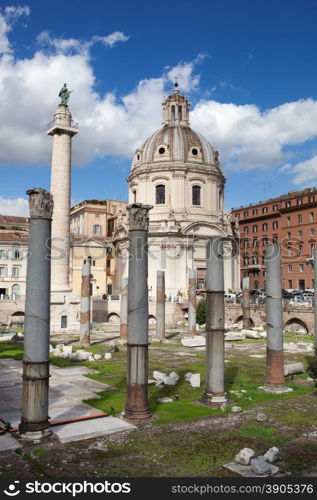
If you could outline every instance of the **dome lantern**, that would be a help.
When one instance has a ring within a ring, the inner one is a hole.
[[[172,126],[178,125],[183,126],[189,126],[189,111],[190,105],[188,101],[184,96],[180,95],[178,88],[178,84],[176,81],[174,85],[173,95],[169,95],[163,103],[163,125]]]

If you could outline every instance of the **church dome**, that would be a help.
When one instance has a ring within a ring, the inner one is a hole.
[[[172,95],[169,96],[163,104],[164,119],[162,128],[154,132],[151,137],[146,140],[142,147],[136,150],[132,164],[132,171],[142,166],[143,167],[150,164],[156,164],[164,166],[164,164],[173,162],[182,163],[199,166],[214,167],[220,171],[220,167],[218,159],[218,153],[212,147],[204,137],[190,128],[188,119],[189,109],[189,104],[186,98],[180,95],[176,84]]]

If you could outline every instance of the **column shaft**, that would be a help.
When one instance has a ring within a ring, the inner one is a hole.
[[[90,285],[91,265],[89,259],[82,267],[82,277],[81,290],[80,329],[80,347],[86,347],[90,346],[90,310],[91,304],[90,289]]]
[[[152,207],[149,205],[144,205],[140,203],[133,203],[127,207],[129,214],[129,280],[128,284],[129,290],[134,292],[128,294],[128,312],[127,373],[127,400],[124,414],[126,419],[139,420],[143,420],[151,418],[152,414],[149,407],[148,396],[148,367],[147,363],[148,357],[148,287],[147,283],[148,269],[148,212]]]
[[[208,242],[207,249],[207,264],[206,305],[206,387],[205,392],[201,400],[202,403],[208,406],[217,407],[227,401],[224,389],[224,326],[225,320],[224,297],[224,281],[223,258],[223,243],[221,237],[211,237]]]
[[[242,301],[243,321],[243,329],[248,329],[251,327],[250,312],[250,293],[248,289],[244,287],[242,294]]]
[[[127,340],[127,331],[128,309],[128,278],[122,278],[121,294],[120,313],[120,338],[123,340]]]
[[[48,406],[49,370],[50,303],[50,252],[51,222],[53,205],[52,194],[40,188],[35,188],[28,191],[30,208],[29,253],[27,268],[25,312],[25,330],[24,343],[23,376],[22,414],[19,429],[23,438],[28,439],[27,434],[36,432],[43,437],[48,433],[49,423]]]
[[[156,337],[159,339],[165,339],[165,272],[158,270],[157,273],[157,279],[156,302]]]
[[[196,335],[196,269],[189,269],[189,276],[188,299],[188,331],[192,336]]]

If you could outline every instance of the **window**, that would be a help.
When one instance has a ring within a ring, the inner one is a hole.
[[[235,216],[238,220],[240,217],[240,213],[236,213]]]
[[[12,277],[17,278],[19,277],[19,267],[13,266],[12,269]]]
[[[7,259],[7,251],[5,250],[0,250],[0,259]]]
[[[264,213],[264,214],[268,212],[268,208],[267,207],[263,207],[262,209],[262,213]]]
[[[299,205],[297,206],[302,205],[302,198],[298,198],[297,201],[297,205]]]
[[[257,247],[257,243],[258,243],[256,238],[253,238],[253,247]]]
[[[278,235],[274,234],[276,235],[273,235],[272,242],[274,243],[278,243]]]
[[[257,265],[258,263],[258,255],[255,253],[253,256],[253,264]]]
[[[267,223],[263,223],[262,225],[262,229],[263,231],[267,231],[268,227]]]
[[[248,211],[245,211],[243,215],[245,216],[243,217],[248,217]]]
[[[291,206],[291,200],[287,200],[289,201],[286,201],[285,206],[286,208],[290,208]]]
[[[193,154],[191,155],[197,156],[198,154],[198,149],[197,148],[193,148],[191,152]]]
[[[6,267],[2,266],[0,268],[0,277],[5,277],[6,275]]]
[[[313,223],[314,221],[314,212],[311,212],[310,215],[310,223]]]
[[[292,272],[292,266],[290,263],[287,267],[288,272]]]
[[[263,239],[263,244],[264,246],[268,244],[268,239],[269,238],[265,237]]]
[[[303,236],[303,231],[301,230],[298,231],[298,236],[301,237]]]
[[[113,205],[111,207],[111,211],[112,213],[116,213],[117,209],[117,207]]]
[[[310,195],[309,198],[309,202],[314,202],[315,198],[314,199],[314,195]]]
[[[249,258],[246,254],[243,259],[244,265],[247,266],[249,265]]]
[[[257,229],[257,225],[253,225],[253,229],[252,227],[253,233],[257,232],[258,228]]]
[[[273,221],[272,225],[273,229],[278,229],[278,221]]]
[[[315,230],[316,229],[312,228],[310,230],[310,235],[315,235]]]
[[[255,215],[257,215],[258,211],[256,208],[252,210],[252,214]]]
[[[249,248],[249,240],[248,239],[244,239],[244,248]]]
[[[288,288],[290,289],[294,288],[292,286],[292,280],[288,280]]]
[[[61,316],[61,328],[67,328],[67,316],[65,315],[63,316]]]
[[[287,218],[287,226],[290,226],[291,224],[291,220],[289,215]]]
[[[303,272],[304,270],[304,265],[303,264],[299,264],[299,272]]]
[[[13,259],[17,260],[21,258],[21,251],[17,249],[16,248],[13,252]]]
[[[98,213],[96,213],[95,216],[95,218],[99,219],[100,218],[100,214]]]
[[[201,198],[200,193],[201,195],[201,190],[200,186],[194,185],[192,188],[192,204],[197,206],[201,204]]]
[[[171,108],[171,120],[173,120],[174,122],[175,118],[175,105],[172,105]]]
[[[156,204],[165,204],[165,186],[163,185],[157,185],[156,188]]]
[[[299,255],[303,255],[303,246],[301,245],[299,245]]]
[[[311,244],[311,256],[313,257],[315,249],[315,244]]]
[[[266,270],[263,270],[263,274],[262,272],[263,276],[266,276]]]
[[[245,226],[244,229],[244,233],[247,234],[248,232],[248,226]]]
[[[302,224],[302,216],[300,213],[298,216],[298,224]]]
[[[182,120],[182,106],[178,106],[178,119],[181,120]]]
[[[291,238],[291,234],[289,231],[287,234],[287,238],[290,239]]]
[[[273,211],[278,211],[278,205],[276,204],[274,205],[273,206]]]
[[[204,289],[205,287],[205,279],[203,278],[198,278],[198,288],[200,289]]]
[[[91,259],[92,258],[88,258],[88,261],[90,261],[90,265],[93,266],[97,265],[96,264],[96,261]],[[86,258],[84,261],[84,264],[88,263],[87,262]]]
[[[101,229],[101,225],[95,224],[97,225],[93,225],[93,234],[96,235],[101,235],[102,232],[101,231],[102,227]]]
[[[292,256],[292,248],[293,247],[289,246],[287,248],[287,254],[288,256]]]

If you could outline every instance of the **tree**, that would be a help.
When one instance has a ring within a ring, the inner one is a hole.
[[[198,303],[197,308],[196,319],[198,324],[201,325],[206,323],[206,300],[202,300]]]

